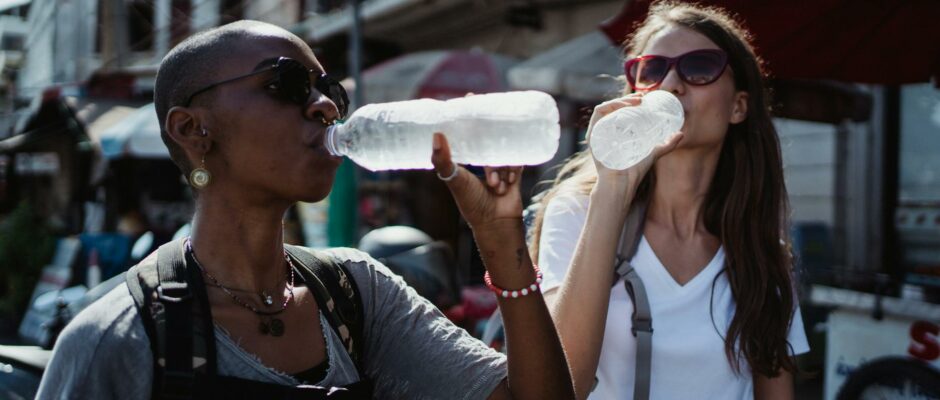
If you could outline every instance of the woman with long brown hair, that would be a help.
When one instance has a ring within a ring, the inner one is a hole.
[[[623,399],[634,395],[637,346],[630,319],[635,307],[622,282],[611,286],[621,233],[631,207],[644,203],[646,211],[641,238],[630,263],[646,288],[653,324],[649,396],[654,399],[792,399],[793,355],[809,351],[794,290],[787,236],[787,204],[779,141],[770,117],[760,61],[752,49],[747,32],[721,9],[671,3],[656,3],[627,44],[627,81],[632,93],[595,107],[588,133],[597,121],[615,110],[640,104],[645,92],[664,89],[678,97],[686,113],[683,128],[638,165],[622,171],[611,170],[594,161],[588,149],[574,157],[562,168],[554,185],[540,201],[531,249],[545,275],[543,287],[568,358],[578,398]]]

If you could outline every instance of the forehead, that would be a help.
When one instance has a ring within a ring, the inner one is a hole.
[[[221,78],[249,73],[258,67],[259,63],[265,60],[275,59],[279,57],[288,57],[299,61],[308,67],[319,72],[324,72],[320,64],[307,44],[279,35],[271,35],[257,34],[246,40],[235,42],[229,54],[219,66],[217,75]]]
[[[641,54],[646,55],[659,55],[673,57],[695,50],[704,49],[719,49],[721,48],[704,35],[691,29],[675,25],[668,25],[651,36]]]

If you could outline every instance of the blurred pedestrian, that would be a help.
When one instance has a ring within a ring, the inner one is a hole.
[[[365,254],[351,249],[312,250],[284,244],[282,221],[287,210],[298,201],[317,202],[329,194],[340,158],[331,156],[324,147],[325,129],[346,112],[347,98],[341,85],[327,76],[310,48],[298,37],[281,28],[261,22],[242,21],[200,33],[179,44],[163,59],[156,79],[155,102],[163,137],[172,157],[196,191],[196,209],[189,238],[167,244],[132,269],[128,281],[80,314],[63,332],[42,383],[38,398],[136,399],[150,397],[289,398],[571,398],[572,390],[564,355],[541,294],[535,291],[500,299],[507,321],[508,340],[515,351],[505,358],[454,325],[387,268]],[[538,275],[526,253],[521,218],[520,168],[488,168],[485,182],[451,162],[447,142],[438,135],[432,161],[471,226],[494,285],[510,288],[535,287]]]
[[[682,129],[639,164],[622,171],[606,169],[585,150],[566,163],[552,187],[542,199],[533,237],[533,256],[545,273],[544,290],[569,360],[578,398],[621,399],[647,396],[654,399],[792,399],[793,356],[809,351],[795,293],[787,234],[787,200],[778,138],[771,120],[761,64],[749,42],[749,34],[722,9],[662,1],[651,6],[649,14],[627,43],[627,95],[596,106],[587,134],[599,119],[618,109],[640,105],[644,93],[658,89],[673,93],[683,105],[686,119]],[[626,259],[645,288],[653,326],[632,322],[636,293],[628,293],[623,277],[615,276],[615,260],[629,212],[639,212],[636,238],[634,255]],[[643,337],[651,332],[651,350],[642,348]],[[651,363],[645,363],[644,351],[651,351]]]

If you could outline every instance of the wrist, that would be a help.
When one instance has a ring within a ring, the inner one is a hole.
[[[625,171],[607,171],[607,173],[599,173],[597,181],[593,187],[593,191],[610,191],[621,194],[632,194],[638,187],[642,180],[643,176],[637,175],[635,171],[631,170]]]
[[[519,217],[514,217],[500,218],[473,224],[470,226],[473,233],[478,242],[494,239],[498,242],[504,242],[506,237],[513,237],[517,236],[522,237],[524,231],[521,213]]]
[[[493,283],[490,272],[488,270],[484,275],[484,281],[487,287],[497,295],[506,298],[514,298],[523,297],[538,292],[543,279],[543,275],[537,266],[533,264],[533,270],[535,277],[531,283],[522,287],[516,288],[511,288],[499,286]]]
[[[637,188],[634,184],[627,182],[620,182],[616,185],[603,185],[599,183],[594,186],[590,194],[590,209],[594,211],[601,211],[607,214],[611,213],[620,214],[625,217],[634,198]]]

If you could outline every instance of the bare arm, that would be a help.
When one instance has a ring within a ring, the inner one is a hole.
[[[462,214],[471,227],[483,261],[495,286],[508,289],[523,289],[535,282],[536,276],[526,247],[522,222],[522,206],[519,186],[522,168],[486,168],[485,184],[463,168],[457,167],[456,175],[447,184]],[[574,397],[571,380],[562,347],[541,293],[537,292],[516,298],[499,298],[508,349],[508,378],[499,385],[490,396],[491,399],[570,399]],[[440,176],[450,176],[454,172],[449,149],[443,135],[436,135],[432,161]]]
[[[591,193],[585,224],[577,243],[568,272],[558,290],[550,293],[551,313],[563,345],[566,351],[577,398],[585,399],[593,386],[603,340],[616,254],[622,228],[638,185],[658,157],[664,155],[676,147],[682,135],[673,135],[670,141],[656,148],[652,154],[635,166],[623,171],[608,170],[597,162],[598,180]],[[604,103],[595,108],[588,135],[596,121],[617,109],[639,104],[641,96],[630,95]]]
[[[759,374],[755,374],[753,378],[754,384],[754,396],[755,400],[793,400],[795,397],[792,374],[787,371],[783,371],[776,377],[772,378]]]
[[[597,188],[591,195],[591,203],[588,209],[585,225],[580,237],[568,272],[558,290],[551,293],[552,313],[559,335],[566,350],[577,397],[584,400],[593,386],[603,340],[610,294],[611,280],[616,249],[623,223],[626,216],[623,197],[615,191]]]
[[[519,399],[570,399],[574,397],[571,380],[562,347],[546,305],[539,292],[515,299],[498,297],[503,319],[508,351],[509,376],[492,395],[490,399],[514,398]],[[517,220],[510,231],[517,231],[511,235],[495,235],[485,238],[483,233],[475,234],[484,262],[491,274],[494,285],[509,288],[523,288],[535,281],[535,275],[525,245],[521,220]],[[498,251],[490,251],[486,249],[502,249]],[[514,268],[498,268],[499,265]]]

